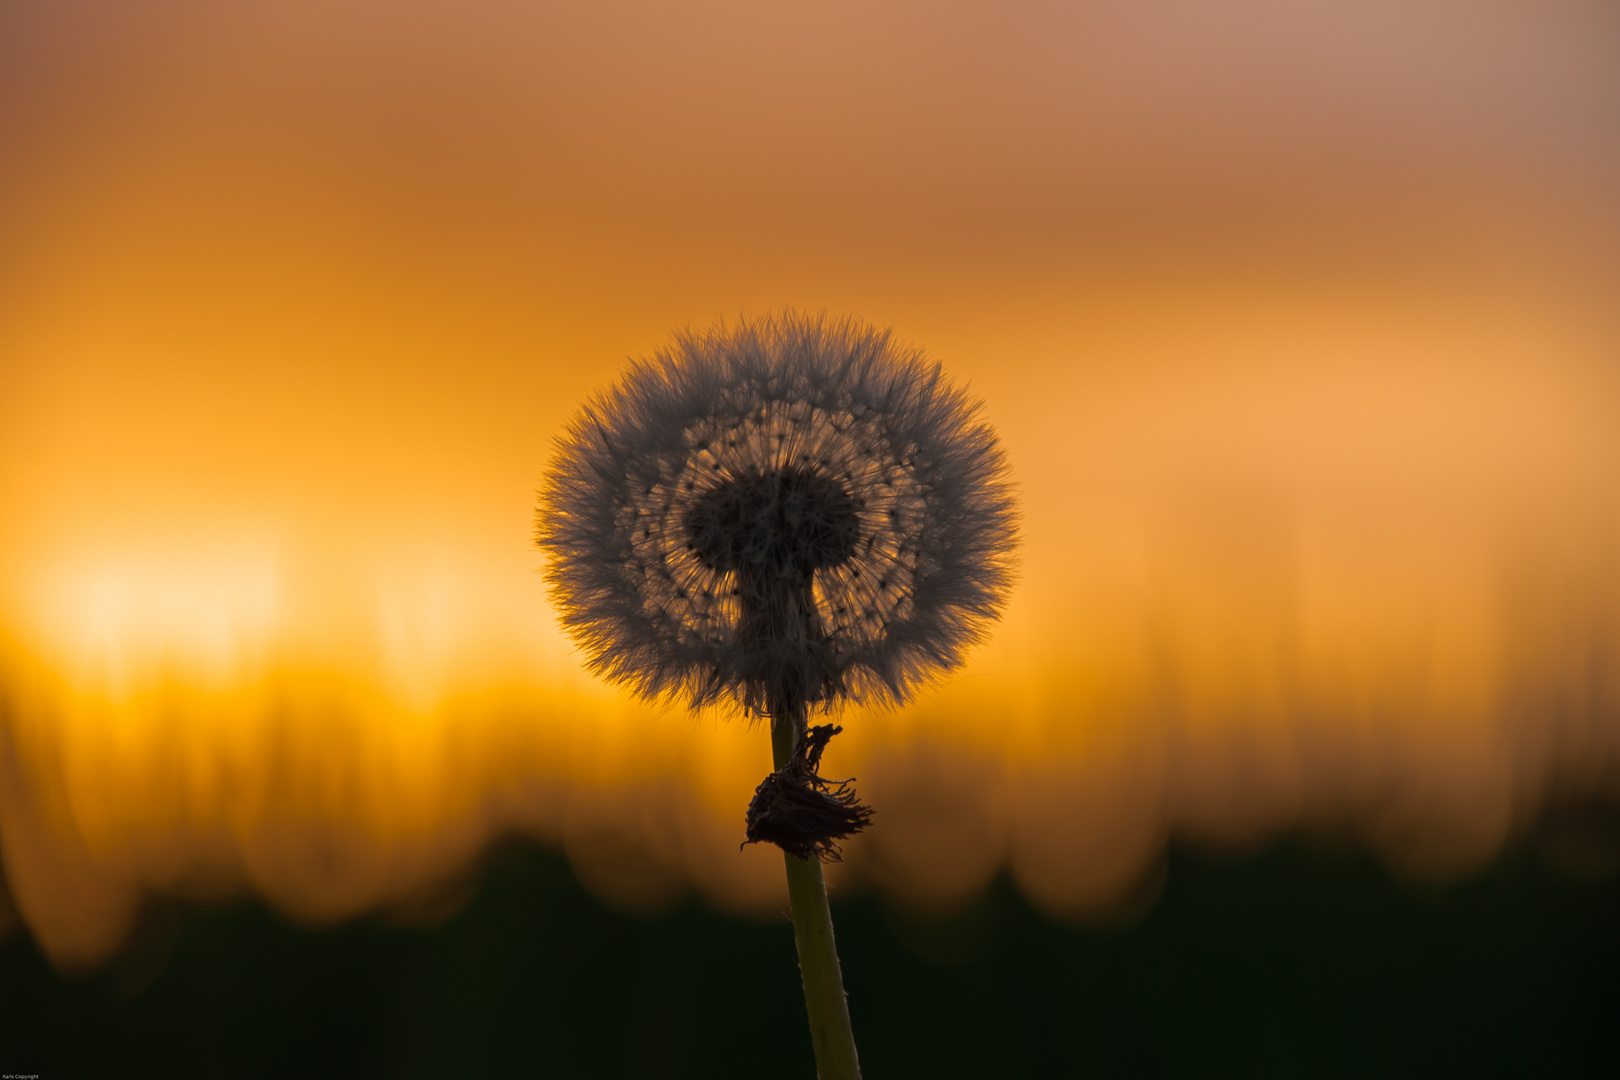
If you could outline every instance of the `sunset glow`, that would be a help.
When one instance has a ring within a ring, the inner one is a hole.
[[[221,5],[155,2],[34,5],[0,20],[0,926],[21,925],[64,967],[97,962],[118,949],[144,895],[260,897],[315,923],[375,910],[426,921],[455,910],[490,845],[511,834],[564,848],[584,883],[614,905],[650,911],[693,891],[728,912],[770,915],[784,905],[778,853],[739,845],[747,799],[771,763],[759,725],[637,703],[589,678],[547,605],[530,518],[555,437],[578,403],[679,328],[790,305],[893,326],[979,395],[1007,450],[1022,502],[1020,582],[1004,620],[967,666],[899,712],[851,712],[825,771],[858,779],[878,818],[829,879],[934,912],[964,905],[1004,870],[1039,908],[1063,919],[1112,919],[1150,903],[1167,842],[1245,849],[1291,834],[1369,846],[1402,874],[1444,880],[1485,866],[1551,803],[1614,793],[1620,754],[1620,137],[1620,20],[1595,4],[1368,3],[1334,21],[1261,0],[1220,21],[1197,5],[763,6],[755,4],[399,5],[387,20],[352,2]]]

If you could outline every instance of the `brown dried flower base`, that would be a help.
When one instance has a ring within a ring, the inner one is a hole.
[[[831,781],[818,776],[820,761],[829,740],[842,731],[841,726],[819,725],[804,731],[787,765],[766,777],[757,788],[746,815],[746,843],[770,842],[796,858],[836,862],[842,859],[836,842],[863,830],[870,822],[874,811],[858,802],[851,780]]]

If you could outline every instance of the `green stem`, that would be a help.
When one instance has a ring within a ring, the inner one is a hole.
[[[859,1080],[860,1073],[820,861],[800,859],[784,853],[794,929],[819,1080]],[[779,770],[789,762],[797,735],[805,725],[803,709],[772,716],[772,739],[775,768]]]

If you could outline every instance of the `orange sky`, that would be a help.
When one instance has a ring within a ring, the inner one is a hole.
[[[1149,898],[1166,839],[1240,847],[1292,832],[1349,836],[1412,875],[1448,877],[1486,862],[1549,801],[1610,790],[1620,758],[1620,372],[1613,284],[1620,272],[1620,15],[1591,2],[1169,3],[833,4],[97,2],[10,6],[0,21],[0,845],[10,891],[0,925],[25,923],[60,964],[90,963],[116,947],[144,890],[203,897],[252,891],[315,921],[385,906],[429,918],[491,837],[514,830],[565,847],[584,880],[611,902],[648,908],[691,889],[730,911],[780,907],[780,862],[757,847],[737,855],[743,807],[770,759],[763,731],[636,704],[586,678],[548,611],[530,539],[533,496],[566,415],[674,329],[787,305],[857,315],[924,347],[984,399],[1012,460],[1025,511],[1022,583],[994,640],[958,675],[897,714],[851,715],[828,768],[855,776],[880,816],[834,879],[928,909],[961,904],[1003,867],[1053,915],[1098,918]]]

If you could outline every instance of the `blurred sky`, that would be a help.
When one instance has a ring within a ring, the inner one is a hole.
[[[599,896],[641,910],[694,889],[726,911],[770,912],[783,902],[775,853],[735,849],[748,796],[769,767],[768,738],[746,723],[639,705],[587,678],[548,610],[530,537],[534,495],[567,414],[676,329],[791,307],[859,316],[925,348],[982,398],[1008,449],[1024,503],[1022,581],[1004,622],[967,668],[900,713],[851,714],[828,759],[879,811],[833,880],[939,911],[963,904],[1003,867],[1043,911],[1084,920],[1142,903],[1168,840],[1244,848],[1288,832],[1351,838],[1411,875],[1445,878],[1481,867],[1551,802],[1614,795],[1620,730],[1620,9],[1597,0],[884,3],[419,3],[67,0],[0,10],[0,859],[0,927],[26,925],[59,964],[92,963],[116,948],[144,892],[209,897],[252,891],[305,920],[456,899],[452,883],[494,836],[516,831],[560,846]]]

